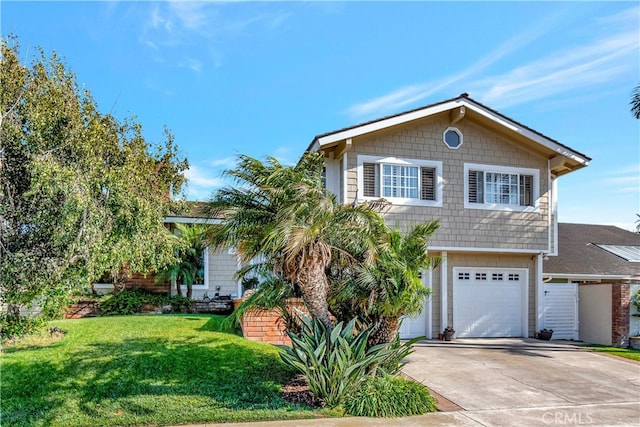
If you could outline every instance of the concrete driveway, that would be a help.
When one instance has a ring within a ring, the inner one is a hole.
[[[525,339],[458,339],[453,342],[425,341],[418,343],[403,371],[450,402],[446,407],[450,410],[460,410],[453,421],[458,425],[493,425],[640,425],[640,364],[634,362],[594,353],[566,344]]]

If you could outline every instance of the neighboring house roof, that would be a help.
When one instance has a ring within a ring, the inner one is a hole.
[[[219,223],[221,220],[214,218],[210,218],[207,212],[208,207],[208,203],[196,201],[188,201],[185,202],[181,211],[169,214],[165,219],[165,223]]]
[[[472,99],[464,92],[460,96],[401,113],[385,117],[316,136],[310,144],[306,151],[314,151],[336,148],[339,152],[346,149],[340,145],[350,144],[352,138],[367,134],[439,114],[449,113],[453,124],[465,118],[483,123],[492,127],[499,129],[510,136],[515,141],[526,143],[534,147],[536,151],[548,158],[551,162],[552,171],[559,176],[580,168],[587,166],[591,158],[486,106]]]
[[[614,226],[585,224],[558,223],[558,256],[550,258],[544,262],[543,270],[546,277],[581,277],[588,278],[592,276],[596,278],[635,278],[640,279],[640,261],[634,261],[634,255],[640,248],[640,235]]]

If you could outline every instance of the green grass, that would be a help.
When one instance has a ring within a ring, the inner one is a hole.
[[[4,426],[122,426],[159,425],[204,422],[223,422],[311,418],[319,415],[309,409],[293,406],[282,400],[280,396],[282,384],[294,374],[280,361],[277,347],[248,341],[235,334],[219,332],[222,317],[202,315],[176,316],[126,316],[57,321],[51,323],[67,333],[56,343],[45,335],[5,349],[0,359],[2,404],[0,424]]]
[[[640,350],[612,347],[600,345],[589,345],[585,347],[592,351],[605,353],[617,356],[636,361],[640,361]]]

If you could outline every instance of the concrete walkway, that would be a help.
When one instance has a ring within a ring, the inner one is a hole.
[[[640,363],[594,353],[563,343],[521,339],[458,339],[452,342],[426,341],[418,343],[404,370],[406,374],[423,383],[444,399],[441,403],[442,409],[451,411],[397,419],[339,418],[231,424],[236,426],[267,427],[294,426],[354,427],[359,426],[553,426],[579,425],[602,426],[640,426]],[[199,424],[197,427],[226,426],[230,424]]]

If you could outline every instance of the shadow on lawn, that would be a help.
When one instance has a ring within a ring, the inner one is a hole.
[[[80,412],[89,417],[104,417],[105,408],[109,406],[109,411],[119,411],[143,417],[159,409],[152,403],[162,398],[165,406],[182,399],[183,403],[194,402],[194,411],[210,412],[213,407],[223,411],[247,409],[276,409],[290,407],[280,396],[280,385],[292,374],[282,367],[275,352],[262,353],[224,336],[218,339],[189,337],[180,341],[167,339],[130,338],[117,343],[101,342],[70,352],[62,364],[35,362],[30,363],[13,361],[5,367],[2,381],[3,399],[3,422],[9,425],[51,424],[70,400],[76,400]]]

